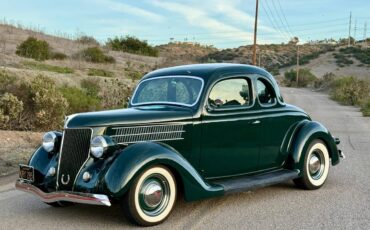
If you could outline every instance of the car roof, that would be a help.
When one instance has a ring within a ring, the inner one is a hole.
[[[214,63],[212,64],[200,64],[184,65],[166,68],[159,69],[151,72],[147,74],[143,77],[143,80],[157,77],[162,76],[180,75],[187,76],[194,76],[202,78],[206,82],[212,77],[220,76],[224,74],[231,73],[257,73],[262,75],[268,78],[274,78],[268,72],[261,68],[255,66],[243,64],[221,63]]]

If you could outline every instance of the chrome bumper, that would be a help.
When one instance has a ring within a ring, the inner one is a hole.
[[[18,190],[31,193],[40,197],[42,201],[48,203],[60,201],[67,201],[76,203],[80,203],[96,205],[111,206],[110,200],[106,195],[98,194],[83,193],[73,192],[58,191],[49,193],[44,192],[35,186],[21,180],[17,180],[14,187]]]

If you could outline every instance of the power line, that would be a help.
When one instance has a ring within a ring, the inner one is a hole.
[[[277,0],[278,4],[284,19],[287,27],[291,34],[293,35],[293,34],[290,28],[289,24],[287,20],[283,9],[280,3],[280,0]]]
[[[277,26],[275,17],[272,12],[270,7],[267,2],[269,1],[261,1],[261,5],[266,15],[272,26],[289,40],[290,38],[282,29]],[[264,5],[266,5],[267,9],[266,11],[266,9]]]
[[[291,34],[289,30],[283,21],[281,16],[280,15],[281,13],[277,8],[274,0],[270,1],[272,2],[273,7],[275,10],[278,17],[286,32],[288,32],[288,35],[289,33],[292,38],[293,36],[292,32]]]

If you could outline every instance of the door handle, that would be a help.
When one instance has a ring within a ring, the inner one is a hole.
[[[257,121],[253,121],[252,124],[260,124],[262,122],[259,120],[255,120]]]

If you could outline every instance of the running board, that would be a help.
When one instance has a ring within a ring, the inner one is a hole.
[[[267,173],[250,176],[245,176],[229,179],[217,180],[213,181],[214,184],[222,186],[224,188],[225,194],[235,193],[240,192],[247,191],[276,184],[289,180],[294,179],[298,177],[299,171],[287,170],[286,168],[281,170],[275,171]]]

